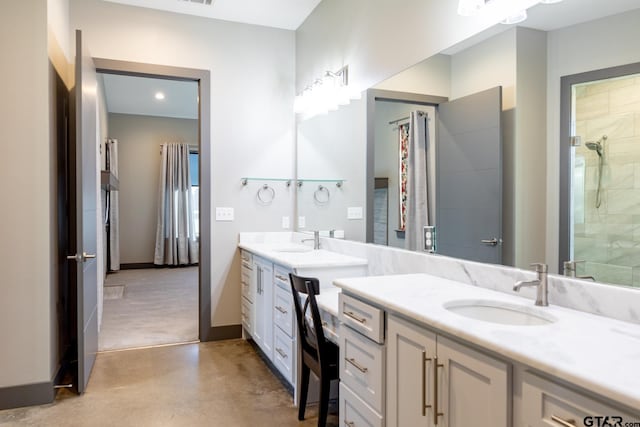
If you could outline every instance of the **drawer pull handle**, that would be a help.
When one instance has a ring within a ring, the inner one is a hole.
[[[444,365],[438,363],[438,359],[436,356],[433,360],[433,374],[434,378],[433,389],[434,393],[433,412],[433,424],[437,426],[439,417],[444,415],[444,412],[439,412],[438,403],[438,368],[444,367]]]
[[[368,368],[362,366],[357,362],[356,362],[354,358],[346,358],[344,359],[348,362],[361,372],[363,373],[367,373],[368,372]]]
[[[421,352],[423,356],[422,365],[422,401],[423,405],[422,412],[422,417],[426,416],[426,410],[431,408],[433,405],[427,405],[426,400],[426,362],[431,362],[432,359],[426,357],[426,351]]]
[[[281,275],[276,274],[276,278],[282,281],[286,282],[288,281],[287,278]]]
[[[280,355],[283,358],[287,358],[288,356],[282,349],[278,348],[276,348],[276,350]]]
[[[362,324],[366,323],[366,320],[367,319],[356,316],[353,312],[349,311],[344,311],[343,314],[348,317]]]
[[[350,427],[355,427],[355,423],[351,421],[344,420],[344,422],[345,426]]]
[[[283,314],[287,314],[289,312],[282,307],[280,306],[275,306],[276,310],[277,310]]]
[[[551,415],[551,420],[559,424],[564,427],[576,427],[575,421],[572,419],[568,419],[566,420],[559,417],[555,415]]]

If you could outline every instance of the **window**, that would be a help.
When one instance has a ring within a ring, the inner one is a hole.
[[[195,225],[195,236],[199,239],[199,193],[199,156],[198,152],[192,151],[189,156],[189,161],[191,180],[191,205],[193,210],[193,214]]]

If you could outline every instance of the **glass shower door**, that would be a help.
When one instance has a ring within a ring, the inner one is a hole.
[[[577,263],[576,275],[602,282],[640,287],[640,74],[576,84],[572,86],[572,134],[580,138],[573,138],[571,165],[570,254],[572,260],[583,261]]]

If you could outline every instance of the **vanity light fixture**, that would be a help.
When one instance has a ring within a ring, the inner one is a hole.
[[[315,79],[313,83],[305,88],[295,99],[294,104],[294,111],[302,115],[303,119],[309,118],[321,114],[326,114],[327,112],[337,110],[340,105],[348,105],[352,99],[359,99],[360,94],[352,92],[349,86],[348,75],[348,65],[334,72],[330,71],[326,71],[322,77]]]
[[[527,19],[527,9],[532,6],[539,3],[546,4],[551,4],[558,3],[563,0],[482,0],[481,0],[459,0],[458,7],[458,14],[462,16],[474,16],[485,11],[497,14],[501,19],[500,23],[507,24],[516,24],[522,22]]]
[[[155,99],[158,100],[164,100],[165,98],[165,96],[163,92],[156,92],[155,95]]]

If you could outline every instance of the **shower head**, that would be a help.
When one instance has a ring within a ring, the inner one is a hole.
[[[602,156],[603,151],[602,150],[602,146],[600,142],[586,142],[585,145],[589,150],[596,151],[596,153],[599,155],[597,156]]]

